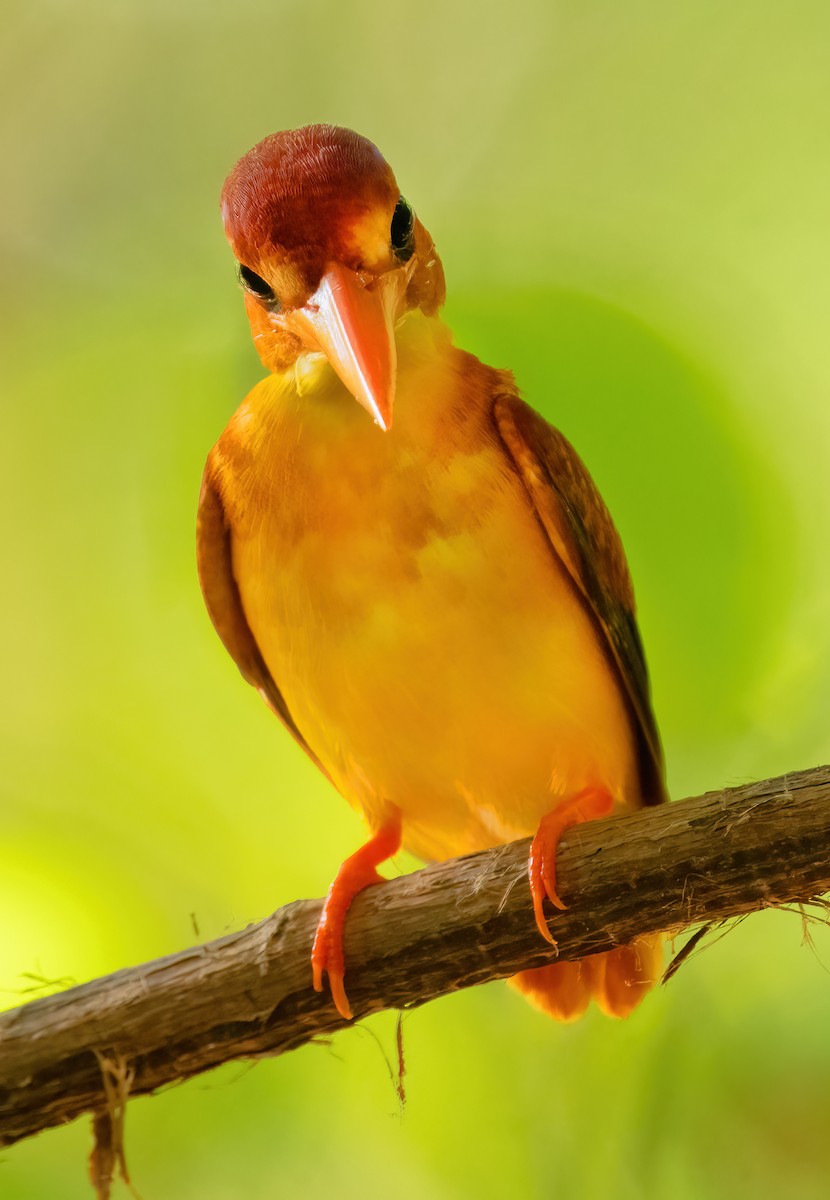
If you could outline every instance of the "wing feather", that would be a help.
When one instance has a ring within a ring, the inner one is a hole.
[[[494,398],[493,415],[498,434],[522,480],[552,548],[567,569],[601,635],[635,719],[639,744],[639,761],[643,803],[655,804],[666,800],[663,755],[651,703],[647,668],[636,619],[633,589],[621,540],[599,493],[582,461],[564,436],[506,387]]]
[[[246,618],[232,564],[232,534],[226,515],[221,493],[216,480],[211,456],[207,463],[200,496],[197,520],[197,563],[200,582],[208,613],[218,634],[245,679],[256,689],[319,769],[329,776],[299,730],[279,689],[269,671]]]

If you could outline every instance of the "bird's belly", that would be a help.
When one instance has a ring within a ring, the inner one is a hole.
[[[630,718],[593,626],[570,580],[549,547],[518,481],[504,476],[498,461],[477,464],[491,486],[484,505],[465,502],[454,516],[441,489],[458,490],[448,474],[422,491],[429,511],[413,513],[410,488],[350,499],[344,519],[343,496],[332,500],[330,520],[287,536],[286,513],[270,516],[254,535],[235,542],[234,557],[237,579],[260,581],[241,597],[255,638],[302,734],[345,797],[377,824],[390,802],[403,812],[405,846],[424,858],[444,858],[530,834],[557,799],[590,784],[605,785],[620,802],[635,802],[635,760]]]

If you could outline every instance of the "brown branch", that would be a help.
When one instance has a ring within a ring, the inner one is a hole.
[[[280,1054],[343,1025],[329,999],[310,990],[309,952],[321,901],[296,901],[239,933],[35,1001],[0,1016],[0,1147],[108,1104],[101,1061],[122,1061],[131,1073],[131,1095],[147,1093],[232,1059]],[[672,930],[787,902],[805,902],[830,889],[830,767],[823,767],[578,827],[565,834],[558,858],[559,880],[570,909],[551,917],[561,959],[574,959],[630,941],[636,934]],[[347,926],[348,993],[356,1015],[420,1004],[443,994],[550,961],[554,954],[535,929],[526,878],[527,840],[426,868],[365,892],[355,901]]]

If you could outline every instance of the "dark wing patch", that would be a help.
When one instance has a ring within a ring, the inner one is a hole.
[[[524,483],[551,546],[572,577],[603,637],[637,722],[640,747],[640,775],[644,804],[655,804],[666,800],[662,749],[652,709],[645,657],[636,621],[633,590],[622,544],[604,503],[584,465],[565,437],[511,391],[505,389],[496,395],[492,408],[497,431]]]
[[[218,634],[245,679],[253,685],[316,765],[328,778],[328,774],[308,745],[293,719],[284,698],[269,672],[245,616],[232,565],[231,535],[221,495],[214,479],[209,458],[203,479],[197,518],[197,565],[200,582],[208,613]]]

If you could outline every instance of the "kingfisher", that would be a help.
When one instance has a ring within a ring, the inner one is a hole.
[[[361,889],[382,882],[378,867],[403,847],[425,861],[443,860],[530,836],[529,885],[540,936],[553,943],[544,905],[564,908],[556,882],[556,847],[565,830],[576,823],[665,801],[664,769],[627,563],[618,533],[585,466],[564,436],[521,399],[512,375],[457,347],[439,313],[445,297],[444,272],[434,244],[374,143],[348,129],[318,123],[268,136],[240,159],[224,183],[221,209],[257,351],[268,373],[243,401],[207,458],[198,512],[197,555],[201,586],[212,623],[240,670],[315,764],[366,822],[369,839],[340,866],[324,904],[312,949],[310,982],[320,992],[327,976],[332,1001],[345,1020],[352,1017],[344,982],[343,931],[349,904]],[[661,937],[646,936],[598,955],[523,971],[511,981],[541,1009],[563,1021],[581,1016],[592,998],[608,1015],[627,1016],[661,974]]]

